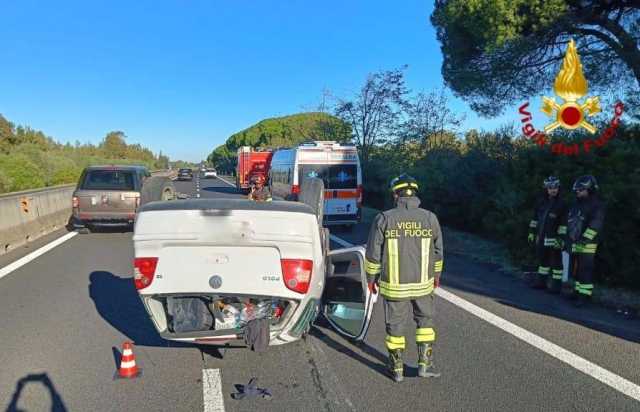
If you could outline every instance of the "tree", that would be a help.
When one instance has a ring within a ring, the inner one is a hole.
[[[421,92],[410,98],[405,106],[405,110],[403,114],[405,118],[400,127],[400,139],[401,143],[418,143],[423,150],[444,145],[454,133],[461,125],[465,118],[464,114],[459,115],[449,108],[449,100],[443,88],[429,93]]]
[[[14,125],[0,114],[0,152],[8,152],[12,146],[16,144],[16,138],[14,130]]]
[[[160,151],[154,165],[158,169],[168,169],[169,167],[169,157],[165,155],[162,154],[162,151]]]
[[[590,86],[596,90],[619,88],[631,96],[640,92],[640,3],[636,0],[613,0],[609,1],[583,0],[437,0],[431,20],[436,28],[444,58],[442,69],[446,84],[471,104],[472,108],[482,114],[492,116],[501,113],[505,105],[519,99],[537,94],[542,90],[551,87],[569,40],[575,39]]]
[[[107,134],[100,147],[104,150],[106,156],[109,158],[118,159],[122,159],[126,158],[127,152],[127,145],[125,141],[126,137],[125,133],[121,131],[112,131]]]
[[[336,115],[351,126],[353,137],[361,152],[361,162],[367,163],[372,147],[390,138],[394,133],[402,109],[406,102],[405,97],[408,92],[404,83],[404,72],[406,65],[401,68],[369,74],[362,88],[350,99],[339,98],[335,110]]]

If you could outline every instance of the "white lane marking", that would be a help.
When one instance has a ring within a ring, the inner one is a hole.
[[[553,343],[483,309],[443,289],[440,288],[435,291],[440,297],[480,318],[540,350],[556,358],[574,368],[596,379],[618,391],[640,402],[640,386],[593,363]]]
[[[219,369],[203,369],[203,374],[202,378],[203,386],[203,390],[204,412],[225,412],[224,403],[224,399],[222,393],[221,374]]]
[[[236,187],[236,185],[219,176],[217,176],[217,178],[229,185],[233,187]]]
[[[354,245],[332,234],[330,234],[330,240],[331,240],[346,248],[354,246]]]
[[[21,267],[59,245],[70,239],[78,234],[77,232],[71,232],[55,240],[23,257],[0,269],[0,278],[5,276],[17,269]]]
[[[640,386],[569,351],[490,312],[440,287],[434,291],[440,297],[523,341],[555,358],[584,373],[620,392],[640,402]],[[346,247],[350,247],[354,245],[331,234],[330,239]]]

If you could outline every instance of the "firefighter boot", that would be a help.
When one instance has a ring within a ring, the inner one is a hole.
[[[389,350],[388,367],[388,372],[392,378],[396,383],[403,381],[403,362],[402,357],[403,349],[396,349],[394,350]]]
[[[420,377],[431,378],[435,378],[440,377],[440,373],[435,369],[433,362],[433,348],[432,344],[428,343],[418,343],[418,374]]]

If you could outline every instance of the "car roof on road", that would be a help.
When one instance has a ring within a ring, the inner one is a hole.
[[[243,210],[266,211],[273,211],[314,214],[313,209],[309,206],[300,202],[288,201],[257,202],[245,199],[189,199],[187,200],[159,201],[148,203],[141,208],[139,212],[154,211],[191,210]]]

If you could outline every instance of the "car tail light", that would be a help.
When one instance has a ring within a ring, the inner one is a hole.
[[[363,198],[363,190],[362,185],[358,185],[357,188],[357,206],[360,207],[361,207]]]
[[[281,259],[281,265],[284,283],[287,288],[293,291],[303,294],[307,293],[311,281],[313,265],[313,261],[300,259]]]
[[[292,185],[292,189],[291,190],[292,194],[296,194],[296,195],[300,193],[300,189],[299,185]]]
[[[77,196],[73,196],[72,199],[72,208],[78,208],[79,206],[79,198]]]
[[[143,289],[147,287],[152,283],[157,265],[158,259],[157,257],[144,257],[140,258],[134,258],[134,280],[135,286],[137,290]]]

